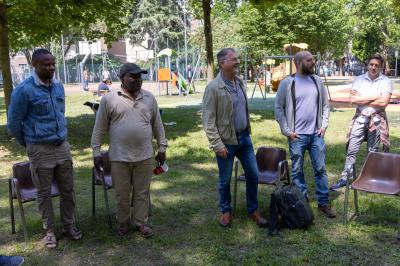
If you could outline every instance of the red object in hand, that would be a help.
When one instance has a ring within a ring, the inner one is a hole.
[[[168,171],[168,166],[165,162],[161,163],[162,162],[157,162],[157,166],[153,169],[153,174],[158,175],[164,173]]]

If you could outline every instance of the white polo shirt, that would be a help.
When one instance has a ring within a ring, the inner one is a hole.
[[[361,96],[377,96],[382,95],[386,93],[392,94],[393,90],[392,82],[389,78],[382,74],[381,74],[374,80],[369,79],[368,72],[364,74],[359,76],[358,76],[352,85],[352,89],[360,93]],[[357,108],[360,112],[364,111],[373,112],[380,110],[383,112],[384,108],[377,108],[371,107],[367,105],[358,105]]]

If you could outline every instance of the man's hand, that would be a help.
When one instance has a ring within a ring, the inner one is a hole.
[[[226,159],[228,154],[228,152],[226,148],[225,147],[216,152],[217,156],[222,157],[220,158]]]
[[[350,89],[350,95],[351,97],[358,96],[361,94],[357,91],[353,89]]]
[[[100,167],[104,167],[104,164],[102,156],[97,156],[95,157],[94,158],[94,162],[95,168],[100,169]]]
[[[163,161],[166,161],[166,152],[158,152],[155,158],[155,160],[161,163],[161,164],[165,162]]]
[[[324,137],[326,129],[322,128],[318,129],[317,132],[318,136],[323,137]]]
[[[292,141],[297,139],[298,137],[298,136],[295,132],[291,132],[289,135],[290,140]]]

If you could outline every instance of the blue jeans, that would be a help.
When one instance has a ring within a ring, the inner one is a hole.
[[[222,158],[217,155],[216,157],[219,170],[219,174],[218,187],[220,199],[220,208],[222,213],[228,212],[232,212],[231,202],[230,183],[232,172],[234,159],[235,155],[240,161],[245,172],[246,180],[246,188],[247,210],[249,214],[254,212],[258,207],[257,193],[258,187],[258,171],[252,143],[248,132],[246,131],[237,134],[238,145],[233,145],[225,144],[228,154],[226,159]]]
[[[304,177],[303,169],[304,155],[306,150],[308,150],[310,155],[315,176],[316,188],[316,195],[317,201],[319,206],[327,205],[329,201],[328,179],[325,166],[325,155],[326,149],[323,136],[322,138],[316,134],[299,134],[297,139],[293,141],[289,140],[290,155],[292,162],[292,180],[300,189],[307,198],[307,186]]]

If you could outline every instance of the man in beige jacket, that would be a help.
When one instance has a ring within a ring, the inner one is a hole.
[[[148,73],[135,64],[127,63],[120,68],[121,89],[113,91],[103,97],[98,110],[91,140],[93,151],[94,163],[97,168],[101,167],[103,163],[100,151],[101,142],[104,136],[108,131],[110,139],[109,156],[111,163],[111,173],[116,191],[117,205],[118,234],[123,237],[128,233],[130,213],[129,198],[130,189],[133,184],[134,202],[134,223],[138,228],[141,234],[146,238],[152,236],[152,230],[148,224],[150,184],[154,165],[152,140],[153,136],[156,138],[159,150],[155,159],[161,163],[165,161],[166,155],[167,142],[158,107],[155,97],[150,92],[141,89],[142,85],[141,73]]]
[[[207,85],[203,100],[203,127],[210,143],[210,147],[215,151],[219,170],[219,174],[218,187],[220,199],[219,203],[222,214],[219,221],[221,226],[226,227],[231,225],[232,219],[231,212],[232,214],[230,187],[230,182],[235,155],[240,161],[246,174],[246,187],[247,209],[250,218],[252,219],[261,227],[267,226],[267,222],[260,214],[257,210],[258,206],[257,194],[258,186],[258,171],[252,143],[250,136],[250,124],[246,93],[241,79],[236,75],[239,64],[235,50],[231,48],[225,48],[218,52],[217,56],[220,72],[214,80]]]

